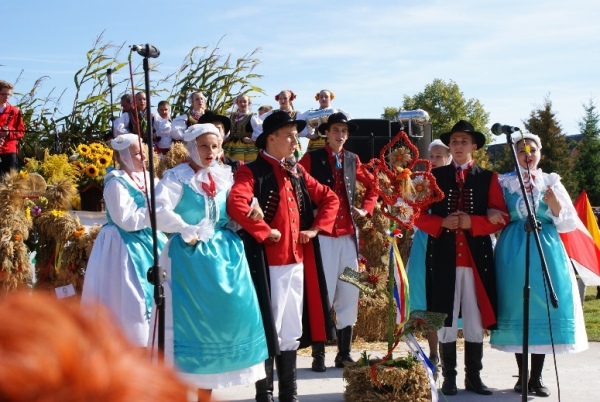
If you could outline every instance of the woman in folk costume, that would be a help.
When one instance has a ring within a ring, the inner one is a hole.
[[[197,124],[205,112],[207,107],[206,96],[201,92],[194,92],[188,97],[188,101],[191,105],[189,110],[187,113],[178,115],[171,123],[171,130],[170,134],[172,139],[177,141],[181,141],[185,130],[192,125]]]
[[[148,282],[146,273],[150,267],[154,265],[152,235],[147,197],[147,190],[150,178],[144,167],[146,159],[143,149],[140,145],[140,137],[135,134],[123,134],[110,141],[110,145],[121,170],[113,170],[105,176],[104,198],[108,223],[103,226],[94,243],[85,274],[82,296],[82,303],[100,302],[110,310],[134,345],[146,347],[148,342],[150,313],[152,304],[153,286]],[[158,233],[158,246],[160,251],[166,241],[164,234]]]
[[[586,350],[588,345],[580,298],[574,273],[559,234],[575,230],[578,217],[568,193],[557,174],[543,172],[537,166],[540,160],[541,140],[537,135],[526,133],[516,144],[519,172],[523,176],[526,191],[536,218],[543,225],[539,235],[550,278],[559,301],[558,308],[548,307],[549,301],[534,237],[529,237],[530,290],[529,311],[529,346],[528,351],[531,355],[531,370],[528,390],[540,396],[549,396],[551,391],[542,383],[542,372],[545,354],[556,353],[573,353]],[[522,291],[525,279],[526,245],[525,225],[527,213],[516,171],[499,176],[511,222],[503,229],[496,246],[495,253],[498,299],[497,329],[492,332],[490,343],[494,349],[515,353],[518,367],[521,373],[523,326],[523,304]],[[492,211],[488,214],[491,221],[503,219],[501,214]],[[522,385],[520,376],[513,390],[522,393]]]
[[[279,109],[271,110],[261,115],[261,120],[265,120],[268,116],[275,112],[279,111],[283,111],[287,113],[292,119],[297,120],[305,120],[305,113],[302,113],[294,109],[292,101],[296,99],[296,94],[291,90],[283,90],[275,96],[275,100],[279,103]],[[303,153],[301,144],[298,140],[296,150],[294,153],[294,157],[298,160],[300,159]],[[303,131],[297,135],[305,137],[308,133],[307,129],[306,127]]]
[[[164,283],[166,303],[165,357],[172,362],[185,380],[199,389],[206,390],[253,383],[265,377],[264,361],[267,357],[266,340],[256,294],[252,282],[241,239],[227,227],[229,220],[225,207],[226,197],[233,183],[233,178],[230,167],[216,162],[220,151],[220,133],[214,125],[209,123],[189,126],[183,136],[191,160],[165,172],[157,187],[157,227],[172,234],[160,258],[160,265],[167,271],[167,279]],[[248,215],[253,219],[263,219],[257,216],[252,212]]]
[[[298,119],[305,119],[308,123],[307,129],[302,131],[299,135],[309,138],[309,143],[307,149],[308,152],[324,147],[327,141],[325,136],[319,134],[318,128],[320,124],[326,123],[329,116],[334,113],[341,112],[346,116],[347,120],[351,120],[352,116],[347,112],[341,109],[331,107],[331,103],[335,98],[335,94],[327,89],[323,89],[315,95],[315,100],[319,101],[319,109],[306,111],[303,115],[298,117]]]
[[[236,100],[237,111],[230,116],[231,124],[231,131],[223,146],[226,156],[247,163],[255,160],[258,154],[258,150],[255,145],[254,140],[261,132],[262,120],[255,115],[250,110],[250,101],[248,96],[243,94],[238,96]]]

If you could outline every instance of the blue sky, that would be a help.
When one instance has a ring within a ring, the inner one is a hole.
[[[36,79],[43,75],[51,77],[44,82],[43,91],[66,92],[62,105],[66,113],[74,92],[73,74],[85,64],[85,55],[103,31],[105,41],[126,45],[150,43],[160,48],[160,71],[165,74],[176,70],[191,49],[199,45],[213,47],[220,41],[221,53],[241,56],[259,47],[261,62],[255,71],[265,77],[256,82],[267,94],[253,98],[254,110],[261,104],[275,104],[274,95],[283,89],[291,89],[299,96],[293,105],[300,111],[318,107],[313,94],[326,87],[337,95],[333,105],[348,111],[356,118],[379,118],[385,106],[400,106],[404,95],[415,95],[436,78],[456,81],[466,98],[478,98],[490,114],[490,125],[496,122],[518,126],[549,96],[565,133],[579,132],[577,123],[584,115],[582,104],[600,96],[600,1],[514,0],[496,1],[474,0],[436,0],[404,1],[400,0],[342,1],[165,1],[145,0],[82,2],[59,0],[44,2],[37,0],[4,2],[3,7],[4,38],[0,47],[0,79],[12,81],[24,70],[16,91],[28,91]],[[152,99],[154,107],[159,99]]]

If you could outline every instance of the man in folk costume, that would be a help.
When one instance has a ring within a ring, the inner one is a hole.
[[[317,234],[321,231],[331,231],[339,205],[339,200],[333,191],[307,174],[302,166],[294,164],[293,154],[297,145],[297,133],[305,127],[306,121],[294,120],[285,112],[275,112],[264,121],[262,134],[256,139],[256,145],[261,151],[256,160],[240,167],[235,174],[235,181],[229,195],[227,209],[228,213],[244,230],[244,244],[262,312],[270,357],[265,363],[267,378],[256,383],[256,401],[273,401],[273,355],[275,359],[279,383],[279,402],[297,401],[296,370],[296,352],[298,348],[308,346],[313,342],[333,339],[333,329],[330,316],[326,284],[322,266]],[[254,197],[264,213],[264,220],[256,222],[247,217]],[[318,205],[318,211],[314,216],[311,201]]]
[[[358,308],[359,288],[338,278],[347,266],[358,272],[358,252],[357,231],[355,220],[360,217],[371,216],[377,201],[377,196],[372,187],[374,180],[373,176],[361,167],[360,161],[357,155],[342,148],[348,137],[358,129],[357,125],[348,121],[344,113],[333,113],[326,123],[319,125],[318,130],[328,138],[325,147],[308,153],[299,162],[311,176],[334,191],[340,200],[340,204],[333,229],[319,234],[319,244],[328,252],[321,255],[327,282],[329,301],[336,313],[336,320],[338,351],[335,361],[335,367],[343,368],[345,362],[353,362],[350,354],[352,338],[352,330],[357,318]],[[325,372],[325,345],[323,341],[312,344],[312,371]],[[366,190],[360,209],[354,206],[357,179],[365,186]]]
[[[483,384],[481,377],[484,329],[494,327],[496,323],[496,285],[492,243],[489,235],[501,229],[505,225],[489,223],[486,214],[489,207],[506,212],[506,207],[496,173],[482,168],[473,162],[473,152],[485,145],[485,134],[477,132],[469,122],[462,120],[453,126],[452,130],[440,136],[441,141],[449,147],[453,160],[450,165],[434,168],[432,172],[445,195],[444,199],[431,205],[429,214],[423,212],[414,224],[428,234],[426,265],[426,290],[428,310],[447,314],[444,327],[438,332],[442,365],[443,382],[442,391],[446,396],[457,394],[456,379],[456,351],[457,321],[461,313],[465,345],[465,388],[482,395],[491,395],[492,391]]]
[[[12,169],[17,170],[17,147],[18,141],[25,135],[25,128],[21,111],[8,103],[13,91],[13,85],[3,80],[0,80],[0,182],[2,179],[2,175],[8,172]]]
[[[142,135],[144,143],[146,140],[145,136],[147,124],[146,113],[147,101],[145,92],[139,91],[135,96],[135,104],[127,108],[124,107],[123,112],[120,117],[115,120],[113,130],[113,134],[115,138],[120,135],[130,133]],[[155,115],[151,114],[151,119],[153,124],[154,116]],[[153,132],[155,132],[155,128],[153,126]],[[123,103],[123,97],[122,99],[122,105]],[[137,120],[136,117],[136,112],[137,114]]]

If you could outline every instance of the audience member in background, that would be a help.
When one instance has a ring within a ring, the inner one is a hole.
[[[170,149],[172,142],[171,133],[170,135],[171,129],[170,106],[168,102],[163,100],[159,102],[157,108],[158,116],[155,117],[155,144],[159,151],[159,155],[165,155]]]
[[[183,132],[192,125],[198,124],[200,119],[206,110],[207,106],[206,96],[201,92],[197,91],[190,94],[188,98],[188,103],[190,103],[190,108],[187,113],[178,115],[172,122],[171,127],[172,127],[171,138],[176,141],[182,141]]]
[[[272,106],[268,105],[263,105],[259,107],[258,111],[258,115],[262,120],[262,115],[272,110],[273,109]]]

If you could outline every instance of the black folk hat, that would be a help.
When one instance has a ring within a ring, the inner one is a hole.
[[[231,126],[231,120],[226,116],[217,114],[211,111],[205,111],[198,121],[199,124],[210,123],[217,121],[222,123],[225,131],[225,135],[230,132]]]
[[[481,149],[485,144],[486,138],[484,134],[475,130],[472,124],[464,120],[461,120],[453,126],[450,132],[447,132],[440,135],[440,140],[447,146],[449,145],[451,134],[458,132],[462,132],[470,134],[477,146],[477,149]]]
[[[347,124],[350,135],[351,134],[357,131],[359,127],[357,124],[349,122],[344,114],[340,112],[336,112],[338,113],[331,114],[328,118],[327,122],[323,123],[319,125],[318,130],[321,134],[325,134],[325,130],[329,130],[330,125],[336,123],[342,123]]]
[[[256,147],[260,149],[265,149],[268,135],[287,125],[296,125],[297,131],[300,132],[305,128],[307,122],[303,120],[293,120],[288,113],[284,111],[278,111],[269,115],[263,122],[262,127],[263,131],[258,137],[255,142]]]

